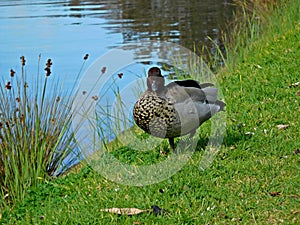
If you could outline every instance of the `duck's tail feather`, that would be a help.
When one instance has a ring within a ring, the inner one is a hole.
[[[206,100],[209,102],[207,103],[215,103],[217,101],[218,89],[216,88],[205,88],[201,90],[204,92]]]
[[[225,111],[225,109],[224,109],[226,105],[226,103],[220,100],[218,100],[214,103],[219,106],[220,106],[220,110],[218,111]]]

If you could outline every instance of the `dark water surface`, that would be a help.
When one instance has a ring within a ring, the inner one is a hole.
[[[61,1],[39,0],[35,1],[25,0],[1,0],[0,5],[0,76],[9,79],[9,72],[12,67],[16,71],[20,70],[20,56],[24,55],[27,59],[26,72],[36,73],[37,67],[38,55],[41,54],[42,68],[49,57],[53,60],[52,76],[66,76],[70,84],[78,72],[85,53],[89,53],[90,57],[88,65],[112,48],[128,43],[144,40],[160,40],[174,42],[192,50],[199,48],[203,45],[212,46],[207,36],[217,41],[221,34],[220,28],[225,27],[232,17],[233,6],[229,0],[141,0],[125,0],[87,1],[73,0]]]

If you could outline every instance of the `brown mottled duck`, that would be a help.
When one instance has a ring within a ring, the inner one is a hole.
[[[225,104],[223,101],[217,100],[218,89],[213,87],[213,84],[209,83],[205,83],[201,84],[197,81],[193,80],[174,81],[165,86],[165,80],[161,73],[161,70],[157,67],[153,67],[148,70],[147,85],[147,89],[140,97],[134,106],[133,113],[135,123],[144,131],[154,136],[162,138],[168,138],[170,146],[174,151],[174,138],[188,134],[193,136],[200,125],[209,119],[215,114],[220,111],[224,111]]]

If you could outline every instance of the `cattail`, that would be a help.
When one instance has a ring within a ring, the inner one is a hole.
[[[46,77],[50,76],[51,72],[51,69],[52,63],[51,59],[48,59],[46,64],[46,68],[44,69],[46,72]]]
[[[25,66],[26,61],[24,56],[22,56],[20,57],[22,65],[23,66]]]
[[[5,86],[5,87],[7,90],[11,90],[12,86],[11,87],[11,82],[8,81]]]
[[[10,76],[13,77],[14,77],[14,76],[16,72],[12,69],[10,71]]]
[[[104,74],[106,70],[106,69],[105,65],[103,68],[102,66],[101,73]]]
[[[51,69],[47,67],[44,69],[46,72],[46,77],[50,76],[51,72]]]
[[[96,96],[92,96],[92,99],[96,101],[99,99],[98,96],[94,95]]]
[[[21,114],[20,118],[20,122],[23,123],[24,123],[25,119],[24,114]]]
[[[52,65],[52,63],[51,59],[48,59],[46,65],[49,69]]]
[[[118,77],[121,79],[123,77],[123,73],[118,73]]]

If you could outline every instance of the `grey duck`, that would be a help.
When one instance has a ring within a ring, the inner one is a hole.
[[[174,138],[188,134],[193,136],[199,126],[204,122],[211,118],[215,114],[220,111],[224,111],[225,103],[217,99],[218,88],[210,87],[214,85],[210,83],[205,83],[201,84],[194,80],[185,80],[172,82],[165,86],[165,79],[161,74],[161,70],[157,67],[153,67],[148,70],[147,85],[147,89],[140,97],[134,106],[133,115],[135,122],[141,129],[150,134],[157,137],[169,139],[170,146],[174,151]]]

